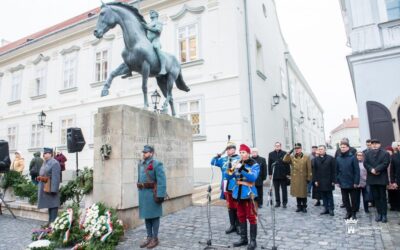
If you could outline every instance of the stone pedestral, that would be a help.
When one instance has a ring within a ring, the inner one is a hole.
[[[93,202],[102,202],[109,206],[117,209],[119,216],[128,227],[134,227],[142,223],[138,215],[138,191],[136,186],[138,175],[137,166],[142,157],[143,146],[147,144],[154,146],[155,150],[155,157],[163,162],[167,177],[167,193],[171,199],[163,203],[164,215],[181,209],[191,205],[191,196],[193,188],[193,162],[192,129],[188,121],[124,105],[118,105],[99,109],[95,117],[94,144],[94,179]],[[112,147],[110,159],[103,161],[100,152],[101,145],[109,143]]]

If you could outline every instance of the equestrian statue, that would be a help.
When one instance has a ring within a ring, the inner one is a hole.
[[[170,105],[172,116],[176,115],[173,102],[172,89],[175,81],[177,88],[186,92],[191,91],[183,79],[180,64],[174,55],[161,51],[160,37],[162,29],[162,24],[158,19],[158,13],[153,10],[150,11],[151,23],[148,24],[136,8],[130,5],[120,2],[113,2],[111,3],[102,3],[101,9],[94,33],[94,36],[99,39],[103,37],[107,32],[118,24],[122,30],[125,47],[122,52],[123,63],[110,73],[104,84],[101,96],[107,96],[113,79],[118,76],[127,77],[132,76],[132,71],[136,72],[142,75],[142,89],[144,97],[144,107],[148,109],[147,82],[149,77],[155,77],[163,95],[166,99],[161,108],[162,113],[168,113],[168,104]]]

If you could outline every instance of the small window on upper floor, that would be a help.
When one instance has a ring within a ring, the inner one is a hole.
[[[180,62],[183,63],[194,61],[198,59],[199,59],[199,51],[198,28],[198,23],[188,25],[184,26],[178,28],[178,40],[179,54]]]
[[[17,137],[18,127],[15,125],[11,126],[10,125],[7,129],[7,136],[9,147],[9,149],[14,150],[17,148]]]
[[[31,96],[35,97],[36,96],[44,95],[45,94],[46,84],[46,67],[38,67],[36,70],[34,79],[33,84],[31,91]]]
[[[187,120],[191,123],[192,127],[192,134],[195,135],[201,135],[202,133],[202,117],[200,107],[200,100],[188,100],[190,101],[186,101],[178,102],[178,115],[179,117]]]
[[[386,9],[389,22],[390,20],[399,19],[400,17],[400,0],[386,0]]]
[[[21,100],[22,84],[22,71],[20,70],[13,73],[12,76],[11,92],[10,101],[12,102]]]
[[[77,83],[77,63],[78,57],[76,53],[69,53],[64,55],[63,62],[63,84],[62,88],[65,89],[76,87]]]
[[[108,50],[97,51],[95,57],[96,57],[95,68],[95,81],[98,82],[104,81],[107,79],[108,73],[108,64],[109,66],[108,59]]]

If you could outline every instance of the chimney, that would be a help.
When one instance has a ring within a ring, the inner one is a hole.
[[[10,42],[4,39],[1,39],[0,42],[0,46],[4,46],[10,43]]]

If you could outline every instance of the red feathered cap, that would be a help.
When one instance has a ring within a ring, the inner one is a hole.
[[[250,154],[251,150],[250,149],[247,145],[243,144],[241,144],[240,147],[239,151],[245,151]]]

